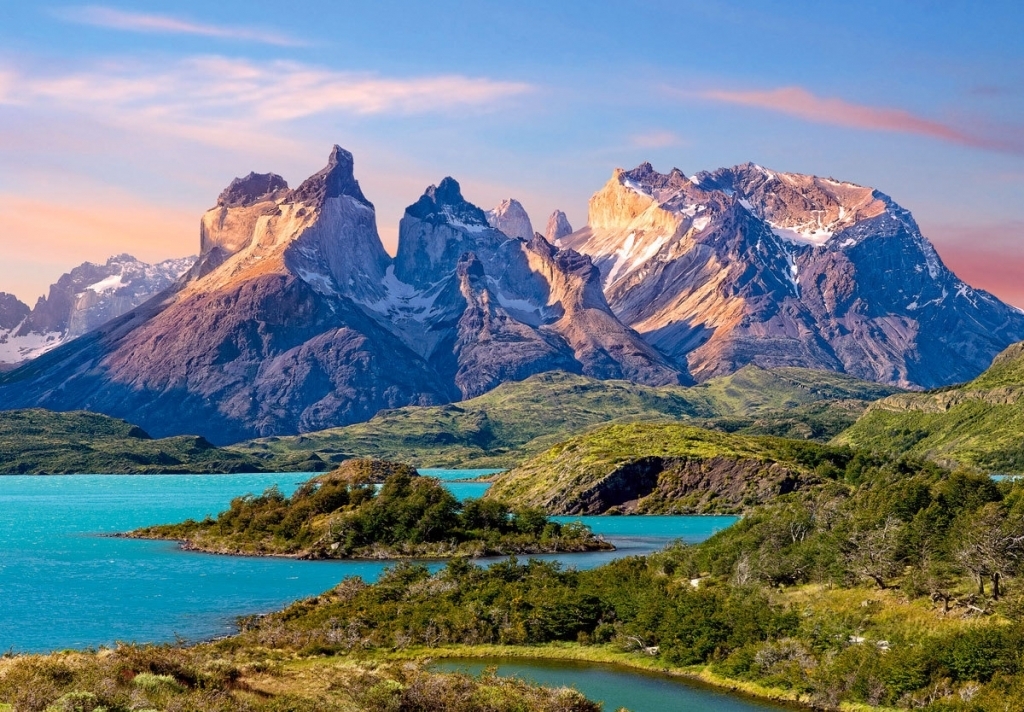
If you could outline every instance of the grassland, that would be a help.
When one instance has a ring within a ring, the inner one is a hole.
[[[900,452],[928,458],[952,466],[962,465],[993,473],[1024,473],[1024,344],[1016,344],[997,356],[991,367],[975,380],[963,385],[924,393],[895,395],[873,404],[857,423],[836,437],[833,442],[883,452]]]
[[[153,439],[141,429],[125,421],[90,412],[55,412],[37,409],[0,411],[0,474],[74,474],[83,473],[126,474],[265,472],[265,462],[246,454],[215,447],[201,437],[187,436]]]
[[[610,423],[687,420],[696,425],[746,434],[767,434],[827,440],[853,423],[870,401],[892,394],[896,389],[829,372],[792,368],[765,370],[750,365],[734,374],[693,387],[649,387],[621,381],[604,381],[558,372],[540,374],[517,383],[507,383],[480,397],[445,406],[404,408],[382,412],[368,422],[291,437],[265,438],[233,446],[231,450],[265,459],[271,469],[289,469],[289,464],[314,456],[336,463],[351,457],[395,459],[421,467],[458,467],[501,468],[513,466],[567,438]]]

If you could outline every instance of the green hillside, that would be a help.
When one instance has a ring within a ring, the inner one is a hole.
[[[818,486],[822,477],[847,466],[852,457],[852,451],[809,442],[721,433],[678,423],[636,423],[608,426],[568,440],[498,476],[486,497],[541,507],[556,514],[596,514],[608,512],[665,513],[737,513],[782,494]]]
[[[873,404],[858,422],[836,438],[835,442],[879,451],[903,452],[932,459],[943,464],[968,466],[995,473],[1024,473],[1024,342],[1012,346],[996,357],[991,367],[973,381],[961,386],[924,393],[895,395]]]
[[[419,467],[509,467],[571,436],[608,423],[688,419],[701,426],[738,433],[783,435],[826,440],[855,422],[869,402],[894,393],[896,389],[830,372],[791,368],[765,370],[750,365],[737,373],[693,387],[649,387],[621,381],[604,381],[558,372],[536,375],[521,382],[507,383],[480,397],[453,404],[431,407],[409,407],[382,412],[368,422],[291,437],[266,438],[232,446],[233,450],[263,458],[277,469],[290,469],[290,463],[315,454],[327,461],[338,462],[353,456],[403,460]]]
[[[250,456],[215,447],[201,437],[188,435],[154,440],[141,429],[125,421],[94,413],[81,411],[61,413],[37,409],[0,412],[0,474],[70,474],[83,473],[126,474],[258,472],[264,470],[264,463]]]

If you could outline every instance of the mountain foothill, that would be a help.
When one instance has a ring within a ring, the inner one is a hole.
[[[618,169],[590,201],[587,224],[574,231],[564,212],[554,211],[540,235],[519,201],[509,198],[488,212],[468,201],[451,176],[427,188],[401,217],[396,255],[387,254],[377,231],[376,211],[356,180],[352,154],[335,145],[325,168],[292,189],[280,175],[252,173],[232,181],[201,219],[199,257],[146,266],[125,255],[66,274],[35,309],[0,293],[0,360],[17,367],[0,375],[0,401],[5,409],[87,410],[126,419],[158,437],[197,432],[216,444],[307,432],[365,421],[382,411],[413,405],[439,405],[475,398],[505,383],[552,371],[650,386],[693,385],[754,365],[763,369],[796,367],[837,372],[903,389],[927,389],[975,379],[1005,347],[1024,338],[1024,313],[961,281],[945,266],[908,211],[877,190],[827,178],[772,171],[752,163],[686,177],[678,168],[664,175],[646,163],[630,171]]]

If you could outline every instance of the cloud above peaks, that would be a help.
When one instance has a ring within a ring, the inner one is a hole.
[[[686,95],[710,101],[762,109],[822,124],[875,131],[909,133],[976,148],[1014,153],[1024,153],[1024,143],[1019,132],[1011,131],[1005,135],[991,135],[976,133],[945,123],[917,115],[904,109],[857,104],[838,97],[821,97],[802,87],[792,86],[763,90],[735,90],[709,89]]]
[[[53,13],[59,18],[70,22],[108,29],[141,33],[152,33],[186,35],[229,40],[244,41],[287,47],[305,46],[307,43],[280,33],[245,27],[226,26],[202,23],[166,15],[124,11],[104,6],[84,6],[57,10]]]
[[[664,148],[683,145],[685,142],[679,135],[671,131],[663,130],[655,130],[643,133],[635,134],[629,137],[630,145],[639,148]]]
[[[0,65],[0,102],[42,111],[81,114],[111,126],[184,138],[222,147],[251,144],[258,136],[285,136],[284,124],[313,116],[346,116],[413,115],[493,109],[534,90],[530,84],[454,74],[405,77],[338,71],[290,61],[261,62],[217,56],[187,57],[171,64],[145,64],[134,61],[104,61],[83,69],[51,71]]]

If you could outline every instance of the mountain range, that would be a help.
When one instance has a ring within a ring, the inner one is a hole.
[[[40,297],[33,309],[12,295],[0,292],[0,370],[28,361],[96,328],[142,304],[158,293],[167,289],[193,265],[195,257],[166,260],[155,264],[144,263],[126,253],[109,258],[105,264],[83,263],[60,277],[50,288],[47,296]]]
[[[355,179],[352,154],[334,146],[326,167],[293,189],[278,175],[253,173],[233,181],[201,220],[200,257],[171,289],[0,378],[0,398],[6,408],[88,409],[127,419],[158,437],[197,431],[215,443],[311,431],[367,420],[385,408],[446,403],[482,395],[502,383],[553,370],[654,386],[692,383],[736,371],[746,364],[826,369],[900,387],[929,387],[976,376],[1007,344],[1024,338],[1024,313],[960,281],[945,267],[908,212],[878,191],[828,179],[769,171],[752,164],[686,177],[678,170],[662,175],[646,163],[631,171],[618,170],[591,201],[588,224],[575,233],[559,210],[549,218],[546,237],[535,232],[523,206],[510,198],[488,213],[464,199],[459,183],[450,177],[429,188],[402,216],[396,256],[386,254],[377,232],[375,210]]]
[[[590,256],[601,272],[604,292],[616,316],[698,380],[732,372],[750,362],[762,367],[795,366],[832,370],[904,388],[929,388],[974,378],[1006,346],[1024,338],[1024,313],[961,281],[945,266],[908,211],[877,190],[827,178],[771,171],[753,163],[687,177],[680,170],[659,174],[648,163],[630,171],[616,170],[609,182],[590,200],[588,225],[558,243]]]

